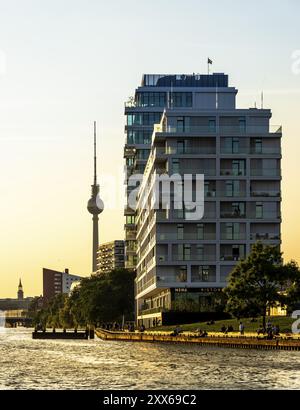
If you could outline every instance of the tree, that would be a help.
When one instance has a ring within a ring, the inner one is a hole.
[[[252,251],[246,259],[238,263],[230,275],[228,287],[224,291],[228,298],[227,305],[227,310],[237,318],[246,317],[256,317],[260,315],[263,317],[263,325],[265,328],[267,309],[270,307],[275,307],[278,303],[283,304],[296,297],[297,290],[296,279],[299,275],[299,271],[292,262],[284,266],[282,260],[282,254],[278,247],[270,246],[265,246],[261,243],[258,243],[253,246]],[[293,294],[291,289],[294,289]]]

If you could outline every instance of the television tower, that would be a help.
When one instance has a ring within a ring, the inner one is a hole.
[[[99,195],[100,189],[99,185],[97,183],[97,158],[96,143],[97,145],[96,136],[96,122],[94,122],[94,182],[92,186],[92,195],[88,203],[87,208],[89,212],[93,215],[93,239],[92,262],[92,271],[94,274],[97,270],[97,253],[99,245],[99,238],[98,229],[99,215],[103,212],[104,208],[104,204]]]

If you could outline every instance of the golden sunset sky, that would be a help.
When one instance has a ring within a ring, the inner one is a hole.
[[[260,92],[264,90],[266,108],[271,108],[273,112],[272,125],[283,125],[283,249],[286,259],[300,260],[300,32],[299,18],[300,6],[299,1],[257,0],[247,3],[236,0],[210,2],[195,0],[126,0],[114,0],[110,2],[99,0],[14,0],[8,1],[0,0],[0,181],[1,197],[0,220],[1,233],[0,260],[0,297],[15,297],[19,278],[23,281],[25,296],[41,295],[42,291],[42,268],[47,267],[60,270],[69,267],[72,274],[90,275],[91,264],[92,220],[86,209],[92,182],[93,121],[97,119],[99,131],[99,171],[106,209],[101,216],[100,242],[123,238],[122,199],[125,191],[123,185],[124,103],[139,84],[143,73],[207,73],[207,56],[214,60],[213,71],[229,73],[230,85],[239,88],[238,107],[248,108],[260,103]],[[109,198],[115,191],[118,197],[115,206]]]

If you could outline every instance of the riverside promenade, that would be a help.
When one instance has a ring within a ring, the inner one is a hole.
[[[233,333],[229,335],[225,335],[221,333],[208,333],[208,336],[204,337],[199,337],[196,333],[188,332],[184,332],[177,336],[172,336],[171,332],[127,332],[109,331],[101,329],[96,329],[96,333],[97,337],[105,341],[118,341],[131,342],[154,343],[188,344],[192,344],[200,346],[212,347],[231,348],[249,349],[272,350],[300,351],[300,337],[296,335],[282,335],[271,340],[268,340],[262,336],[257,336],[257,334],[246,334],[242,336],[237,333]]]

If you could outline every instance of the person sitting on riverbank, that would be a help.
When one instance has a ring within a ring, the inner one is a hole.
[[[174,330],[172,334],[170,335],[175,337],[180,335],[180,333],[184,332],[180,329],[181,328],[177,326]]]
[[[144,333],[146,329],[143,323],[140,327],[139,331],[142,333]]]

